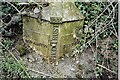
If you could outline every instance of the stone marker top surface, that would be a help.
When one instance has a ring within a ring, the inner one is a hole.
[[[71,2],[53,2],[49,3],[49,6],[45,7],[43,7],[41,14],[42,15],[42,19],[45,20],[50,21],[50,18],[53,17],[58,17],[62,18],[62,22],[70,21],[74,21],[84,19],[83,15],[81,14],[78,8],[76,8],[76,6]]]

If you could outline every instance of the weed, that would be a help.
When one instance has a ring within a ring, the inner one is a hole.
[[[27,76],[23,69],[21,68],[20,64],[19,64],[11,57],[6,56],[1,66],[3,71],[6,78],[11,78],[9,77],[16,78],[27,78]],[[26,69],[24,64],[21,62],[22,63],[22,67],[23,65],[25,69]]]

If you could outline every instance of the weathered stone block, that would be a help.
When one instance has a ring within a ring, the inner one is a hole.
[[[75,47],[75,41],[74,43],[75,37],[73,36],[76,36],[80,38],[82,37],[82,33],[78,33],[80,29],[82,29],[83,24],[84,22],[84,18],[83,16],[73,3],[69,2],[53,2],[49,4],[49,6],[43,8],[41,12],[41,21],[40,21],[36,18],[32,16],[24,16],[23,19],[23,39],[38,53],[42,53],[45,57],[53,62],[54,62],[60,58],[62,56],[67,53],[71,53],[72,51]]]

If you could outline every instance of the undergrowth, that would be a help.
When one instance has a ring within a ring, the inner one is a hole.
[[[94,56],[95,54],[95,58],[96,64],[95,62],[96,68],[96,77],[99,78],[103,79],[104,78],[117,78],[117,74],[118,66],[117,64],[118,60],[118,27],[118,6],[117,2],[113,2],[112,5],[108,2],[75,2],[76,6],[80,9],[80,11],[85,17],[84,25],[83,30],[84,36],[85,34],[84,38],[80,39],[80,45],[79,43],[78,48],[81,52],[81,53],[83,52],[85,48],[91,48],[91,51],[92,49]],[[109,4],[110,6],[108,6]],[[94,47],[96,48],[93,48]]]
[[[81,13],[83,14],[85,18],[84,22],[83,31],[84,37],[81,39],[80,40],[78,46],[77,44],[77,49],[82,53],[85,49],[86,48],[90,48],[95,47],[95,49],[93,49],[93,54],[95,54],[96,58],[95,57],[96,65],[96,77],[101,79],[107,77],[105,78],[110,78],[117,77],[117,75],[118,74],[114,73],[118,71],[117,61],[118,62],[118,22],[118,6],[117,2],[113,2],[108,8],[106,7],[111,3],[107,2],[75,2],[75,5],[79,8]],[[20,16],[16,16],[15,19],[11,24],[5,25],[0,26],[0,34],[2,34],[2,40],[0,40],[4,46],[5,47],[8,49],[14,44],[15,40],[10,39],[14,36],[14,39],[18,34],[22,35],[22,17]],[[3,61],[2,66],[1,66],[4,73],[5,77],[15,77],[20,78],[27,77],[24,71],[26,70],[25,66],[22,61],[21,63],[24,67],[24,70],[23,69],[13,58],[7,55],[6,56],[6,52],[8,54],[4,48],[2,47],[0,47],[1,48],[0,51],[5,57],[5,59]],[[12,15],[17,13],[17,12],[11,5],[6,3],[7,2],[3,2],[2,5],[2,11],[0,11],[0,14],[2,14],[2,19],[6,24],[9,23],[9,22],[14,15]],[[18,50],[19,52],[24,54],[26,50],[22,49],[23,48],[20,44],[18,47]],[[19,9],[23,8],[21,7],[23,6],[15,5],[18,3],[11,3]],[[102,13],[102,16],[99,15]],[[103,10],[105,10],[106,8],[106,11]],[[99,17],[98,19],[96,18]],[[97,66],[100,65],[102,66]],[[79,68],[81,67],[80,65]],[[5,38],[6,37],[8,38]]]

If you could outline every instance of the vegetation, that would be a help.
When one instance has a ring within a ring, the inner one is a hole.
[[[16,1],[16,3],[2,2],[1,5],[2,9],[0,13],[1,14],[3,15],[0,15],[2,18],[3,25],[1,26],[0,27],[0,34],[2,34],[1,41],[0,39],[1,44],[0,45],[2,44],[3,45],[1,50],[2,50],[0,55],[3,56],[4,56],[3,62],[2,63],[0,67],[2,68],[2,73],[3,71],[4,78],[9,78],[7,79],[14,78],[28,78],[28,74],[27,76],[26,71],[27,71],[25,66],[22,61],[18,60],[20,63],[20,64],[14,59],[7,50],[9,50],[13,48],[17,40],[18,40],[16,36],[18,36],[22,34],[22,20],[20,15],[17,15],[17,13],[18,13],[14,7],[13,7],[14,6],[18,9],[20,9],[23,7],[18,6]],[[18,45],[18,52],[19,50],[22,55],[25,54],[25,48],[24,48],[20,45]],[[11,4],[14,5],[12,6],[11,7]]]
[[[75,2],[75,4],[80,10],[80,11],[85,17],[84,25],[83,30],[84,37],[81,39],[80,40],[78,46],[77,44],[77,49],[82,53],[86,48],[90,48],[93,52],[94,55],[95,53],[96,69],[96,77],[99,78],[117,78],[118,64],[117,66],[118,60],[118,24],[117,20],[118,16],[118,6],[117,2],[113,2],[110,6],[110,3],[108,2],[102,3],[104,2],[99,3],[97,2]],[[27,72],[25,65],[24,66],[23,62],[19,62],[25,67],[21,67],[21,65],[16,62],[8,53],[5,48],[9,49],[14,47],[16,41],[19,40],[19,35],[22,35],[22,17],[17,15],[13,15],[18,13],[18,11],[17,10],[21,10],[24,7],[16,4],[19,4],[17,3],[12,3],[2,2],[2,11],[0,11],[2,18],[3,25],[1,26],[0,27],[0,32],[2,35],[1,41],[0,43],[4,45],[4,47],[0,47],[0,55],[4,56],[4,58],[3,62],[1,66],[4,73],[5,77],[9,78],[13,77],[20,78],[24,78],[28,77],[25,72],[26,70]],[[18,46],[17,44],[17,49],[20,53],[21,56],[26,54],[28,51],[23,45],[19,44]],[[83,67],[82,65],[78,65],[79,69],[82,69]],[[81,75],[77,75],[78,78],[81,78]],[[16,11],[16,9],[12,6],[15,6],[17,9]]]
[[[21,69],[21,65],[16,62],[12,57],[6,56],[4,59],[3,63],[1,65],[2,69],[4,73],[3,73],[5,77],[3,78],[28,78],[28,77],[23,69],[22,67]],[[26,68],[25,66],[22,61],[21,63],[24,67],[25,70]]]
[[[118,14],[118,4],[115,2],[113,2],[111,6],[109,2],[102,3],[94,2],[86,2],[88,3],[82,2],[75,2],[76,6],[79,8],[81,13],[85,16],[84,27],[84,32],[82,32],[86,35],[80,41],[80,45],[78,45],[79,49],[83,51],[86,46],[87,48],[90,47],[93,51],[94,49],[93,53],[95,54],[96,58],[96,76],[99,78],[106,78],[104,77],[110,78],[117,77],[116,72],[117,74],[117,67],[118,57],[117,59],[118,53],[118,20],[117,22]],[[96,47],[96,49],[91,48],[93,47]],[[110,55],[114,55],[114,59],[113,56]]]

